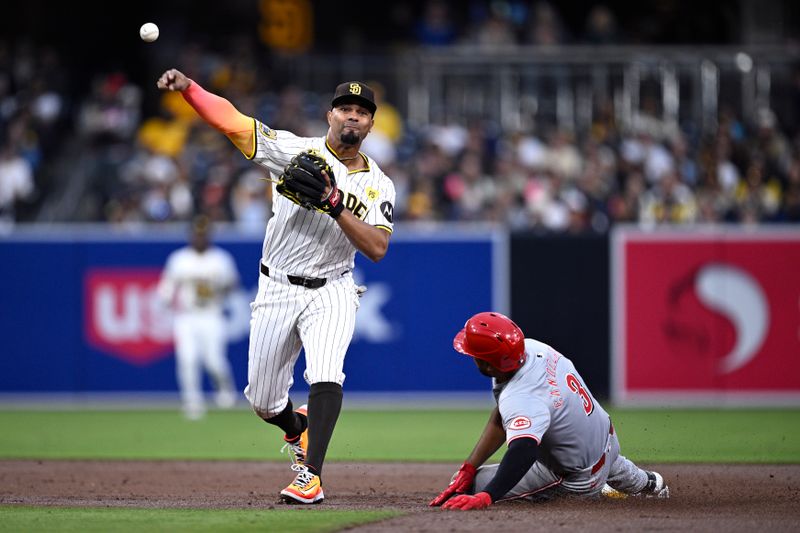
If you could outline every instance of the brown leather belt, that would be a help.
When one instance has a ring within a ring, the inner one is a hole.
[[[291,284],[305,287],[311,289],[317,289],[323,287],[328,280],[324,278],[308,278],[299,276],[287,275],[287,279]],[[269,277],[269,268],[261,262],[260,267],[261,273]]]

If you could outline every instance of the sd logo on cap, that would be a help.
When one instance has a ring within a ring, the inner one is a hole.
[[[377,108],[374,98],[374,92],[369,86],[357,81],[343,82],[337,86],[331,106],[336,107],[345,103],[355,103],[362,106],[370,111],[374,115]]]

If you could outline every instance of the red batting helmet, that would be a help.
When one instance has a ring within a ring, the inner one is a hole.
[[[520,328],[509,318],[499,313],[493,312],[483,312],[475,315],[466,322],[465,326],[454,338],[453,345],[456,351],[487,362],[493,367],[503,372],[508,372],[520,368],[525,361],[526,357],[524,349],[524,335]]]

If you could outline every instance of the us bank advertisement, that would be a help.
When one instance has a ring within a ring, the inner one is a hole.
[[[143,235],[121,235],[100,227],[84,231],[73,230],[60,234],[32,232],[0,237],[0,290],[3,296],[0,332],[4,340],[0,360],[0,392],[176,391],[172,312],[156,289],[168,254],[186,244],[187,233],[149,232]],[[351,390],[380,391],[485,390],[485,380],[456,356],[451,339],[470,315],[488,309],[507,310],[507,276],[505,238],[492,231],[414,233],[396,230],[385,259],[376,264],[357,254],[353,275],[357,284],[368,288],[361,297],[354,336],[345,360],[345,386]],[[258,287],[261,236],[244,237],[235,233],[219,233],[214,243],[232,253],[242,282],[225,303],[229,358],[240,390],[246,386],[251,303]],[[295,368],[294,390],[308,390],[303,378],[305,364],[302,354]]]

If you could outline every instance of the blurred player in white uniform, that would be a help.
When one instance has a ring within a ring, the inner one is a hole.
[[[202,389],[203,369],[207,370],[216,391],[215,400],[218,407],[229,408],[235,404],[237,395],[233,376],[227,356],[227,340],[223,310],[226,295],[239,285],[239,275],[232,257],[228,252],[210,243],[210,225],[207,217],[199,216],[192,222],[191,244],[170,253],[158,287],[159,295],[174,311],[174,335],[176,355],[176,372],[184,414],[193,421],[202,418],[207,410]]]
[[[532,339],[525,339],[521,330],[513,321],[499,313],[485,312],[471,317],[454,339],[454,348],[461,353],[471,356],[482,375],[493,378],[493,391],[497,404],[481,436],[470,455],[453,478],[449,487],[433,500],[429,505],[461,510],[481,509],[499,501],[518,499],[539,500],[562,496],[599,497],[607,483],[615,494],[663,498],[669,497],[669,490],[661,474],[641,469],[621,454],[618,436],[608,415],[592,395],[570,360],[548,345]],[[506,442],[507,450],[500,464],[483,465]]]
[[[338,209],[325,213],[303,207],[273,189],[273,216],[268,223],[262,253],[258,293],[252,306],[247,396],[257,416],[285,431],[284,439],[294,458],[295,480],[280,493],[286,503],[320,503],[324,497],[321,483],[322,465],[342,406],[343,362],[354,331],[358,298],[352,272],[357,250],[374,262],[385,256],[393,228],[394,185],[372,159],[359,151],[362,142],[374,125],[375,104],[373,90],[359,81],[342,83],[336,88],[327,117],[329,129],[325,137],[304,138],[287,131],[275,131],[260,121],[242,114],[227,100],[210,93],[174,68],[162,74],[156,85],[163,90],[177,90],[207,123],[224,133],[246,157],[267,168],[276,179],[296,154],[313,149],[327,161],[334,175],[338,191],[329,186],[321,198],[336,197]],[[288,393],[293,383],[293,369],[303,347],[305,351],[305,379],[310,385],[308,405],[294,410]]]

